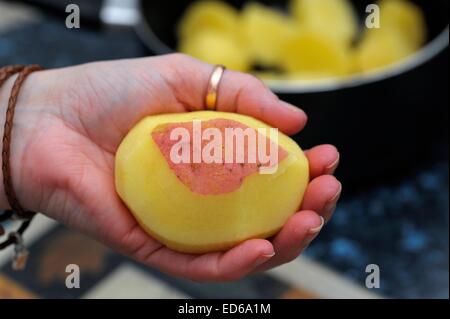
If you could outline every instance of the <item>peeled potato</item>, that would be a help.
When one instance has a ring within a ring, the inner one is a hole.
[[[368,29],[364,34],[354,53],[354,71],[361,72],[381,68],[399,61],[414,53],[424,44],[426,35],[424,19],[420,10],[413,4],[408,1],[400,0],[384,0],[380,2],[380,28]]]
[[[416,51],[404,42],[401,34],[394,29],[389,31],[380,29],[376,32],[366,34],[359,45],[354,54],[354,70],[357,72],[364,72],[369,70],[378,69],[390,65],[403,59]]]
[[[224,2],[209,0],[204,1],[196,1],[188,7],[178,26],[178,34],[179,38],[186,38],[194,35],[203,30],[211,30],[234,33],[238,24],[238,13],[236,9]]]
[[[289,0],[289,14],[256,2],[248,2],[240,12],[226,3],[218,1],[199,1],[190,6],[181,21],[179,28],[179,50],[212,64],[223,64],[232,69],[242,71],[252,71],[265,80],[291,80],[302,81],[341,77],[384,67],[400,60],[415,52],[426,42],[426,27],[423,14],[418,6],[407,0],[379,0],[381,28],[363,29],[361,38],[355,43],[359,31],[358,20],[350,0]],[[264,68],[252,68],[260,65]]]
[[[211,30],[200,31],[195,35],[182,40],[178,49],[182,52],[190,55],[211,64],[221,64],[226,66],[227,68],[240,71],[247,71],[250,67],[250,61],[246,51],[239,40],[229,33],[223,33]]]
[[[426,39],[426,29],[424,17],[419,7],[409,1],[403,0],[382,0],[380,3],[380,30],[384,29],[388,32],[393,29],[397,30],[401,36],[403,41],[413,49],[416,50],[422,46]]]
[[[283,46],[283,54],[282,65],[285,71],[301,76],[301,74],[311,75],[314,77],[329,77],[346,75],[349,71],[350,63],[350,53],[346,46],[333,41],[329,41],[321,35],[313,32],[302,32]]]
[[[358,22],[353,8],[351,4],[348,0],[291,0],[290,6],[290,10],[294,17],[298,20],[302,27],[310,30],[330,38],[330,40],[337,41],[348,45],[351,44],[358,32]]]
[[[297,25],[291,18],[275,10],[260,4],[252,2],[245,6],[242,13],[241,22],[245,42],[252,57],[260,64],[267,66],[276,66],[282,58],[281,46],[288,41],[297,32]]]
[[[257,166],[234,164],[174,164],[167,155],[171,148],[169,137],[173,128],[192,125],[192,120],[200,120],[205,127],[232,127],[236,125],[253,129],[268,129],[268,125],[249,117],[232,113],[210,112],[206,111],[152,116],[144,118],[128,133],[117,150],[115,164],[115,179],[117,192],[144,230],[170,248],[178,251],[192,253],[202,253],[228,249],[247,239],[268,237],[276,233],[300,206],[309,179],[308,172],[308,162],[300,147],[291,139],[279,132],[278,141],[273,141],[264,133],[265,138],[276,144],[283,156],[279,157],[277,170],[272,174],[261,174],[251,169]]]

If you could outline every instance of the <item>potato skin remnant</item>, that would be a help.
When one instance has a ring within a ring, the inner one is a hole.
[[[220,130],[222,139],[222,163],[193,163],[193,126],[192,122],[178,123],[169,123],[156,127],[152,133],[152,137],[170,167],[179,179],[194,192],[204,195],[215,195],[227,193],[237,190],[241,185],[246,177],[259,172],[259,166],[263,165],[255,155],[256,162],[252,163],[247,155],[244,158],[244,162],[239,164],[236,160],[236,143],[233,143],[231,151],[234,155],[235,160],[231,163],[225,163],[225,149],[227,144],[225,142],[225,129],[230,128],[239,128],[243,130],[250,129],[257,136],[258,132],[254,129],[235,121],[227,119],[216,119],[201,122],[202,132],[209,128],[216,128]],[[170,135],[173,130],[180,127],[184,128],[189,132],[190,140],[190,163],[174,163],[170,157],[170,150],[179,140],[170,140]],[[278,160],[277,164],[287,156],[286,151],[281,147],[277,145],[278,156]],[[249,141],[246,137],[243,144],[244,154],[247,154],[249,146]],[[270,149],[268,145],[270,142],[267,137],[263,136],[261,137],[266,142],[266,153]],[[202,139],[202,149],[208,144],[208,140]],[[255,147],[256,153],[259,148]]]

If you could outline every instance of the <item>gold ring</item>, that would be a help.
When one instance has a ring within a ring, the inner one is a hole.
[[[214,69],[211,74],[208,85],[206,95],[205,101],[206,109],[209,110],[215,110],[216,108],[218,92],[218,88],[224,72],[225,71],[225,67],[221,65],[216,65]]]

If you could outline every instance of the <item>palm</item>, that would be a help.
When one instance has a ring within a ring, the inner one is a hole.
[[[41,209],[71,227],[83,231],[125,254],[169,273],[197,280],[224,280],[237,278],[254,271],[263,270],[294,259],[311,239],[308,230],[318,226],[321,222],[318,214],[337,191],[339,184],[333,177],[324,175],[338,155],[332,146],[317,147],[307,153],[311,164],[311,175],[314,179],[308,188],[301,212],[294,215],[279,234],[270,242],[263,239],[249,240],[226,252],[195,255],[177,253],[166,248],[143,231],[116,194],[114,186],[114,154],[120,142],[128,130],[144,116],[165,112],[182,112],[202,108],[203,90],[212,67],[192,59],[177,55],[163,60],[158,58],[98,64],[94,67],[84,66],[84,71],[70,88],[68,98],[63,110],[46,131],[45,139],[36,139],[34,146],[46,149],[43,171],[48,172],[49,180],[55,181],[51,194]],[[218,105],[219,110],[239,112],[257,117],[291,134],[302,128],[306,119],[302,113],[287,110],[276,98],[257,81],[245,75],[227,72],[223,80]],[[257,267],[254,263],[275,253],[277,256]]]

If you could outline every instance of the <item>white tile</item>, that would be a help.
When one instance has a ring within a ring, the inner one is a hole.
[[[182,292],[175,289],[148,273],[131,264],[124,264],[117,269],[86,294],[83,298],[88,299],[184,299],[189,297]]]
[[[13,3],[8,3],[0,0],[0,32],[5,32],[22,25],[25,23],[29,23],[39,21],[40,17],[39,13],[35,10],[27,6],[21,4]]]
[[[268,273],[274,277],[289,284],[311,292],[323,298],[330,299],[365,299],[382,298],[381,296],[363,286],[349,280],[335,271],[328,268],[321,264],[306,257],[302,256],[293,261],[271,270]]]

